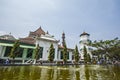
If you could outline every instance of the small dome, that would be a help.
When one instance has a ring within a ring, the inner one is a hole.
[[[6,35],[2,35],[1,34],[0,39],[6,39],[11,40],[15,40],[15,37],[10,34],[8,35],[7,33]]]
[[[80,36],[80,37],[84,35],[89,35],[87,36],[91,35],[85,32],[83,32]]]

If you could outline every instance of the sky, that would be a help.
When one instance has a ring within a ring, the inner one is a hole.
[[[117,37],[120,38],[120,0],[0,0],[0,35],[7,34],[11,33],[11,34],[17,38],[20,38],[27,37],[30,31],[34,31],[40,27],[41,26],[43,30],[47,32],[47,31],[52,35],[54,35],[56,39],[61,41],[62,33],[64,32],[66,37],[66,41],[67,47],[72,48],[74,48],[76,44],[77,45],[79,46],[80,36],[80,34],[84,32],[84,31],[90,34],[90,38],[92,41],[97,40],[104,40],[113,39]]]

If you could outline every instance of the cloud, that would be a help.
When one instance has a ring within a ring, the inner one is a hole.
[[[63,31],[66,33],[66,41],[68,42],[68,46],[71,46],[69,47],[76,45],[76,43],[79,43],[79,36],[84,30],[88,33],[91,34],[91,39],[104,39],[113,38],[118,36],[118,38],[120,34],[119,30],[120,30],[119,24],[120,26],[120,12],[119,7],[120,9],[119,1],[115,0],[0,0],[0,30],[2,31],[11,32],[14,36],[19,37],[27,36],[28,33],[29,35],[29,31],[33,31],[37,29],[40,25],[46,32],[47,30],[58,39],[61,39],[61,35]],[[5,32],[0,32],[3,33]]]

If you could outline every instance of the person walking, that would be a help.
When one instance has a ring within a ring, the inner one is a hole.
[[[9,64],[9,59],[7,58],[5,62],[7,64]]]

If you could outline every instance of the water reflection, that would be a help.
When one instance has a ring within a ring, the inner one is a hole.
[[[110,65],[108,66],[92,65],[77,65],[75,66],[1,66],[0,69],[0,80],[119,80],[120,78],[120,66],[114,66]]]

